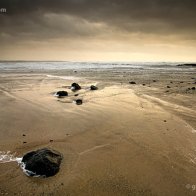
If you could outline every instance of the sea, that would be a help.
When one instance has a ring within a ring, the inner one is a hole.
[[[195,70],[195,68],[193,67],[180,67],[176,65],[183,64],[184,62],[153,62],[74,62],[62,61],[56,62],[52,61],[44,61],[46,62],[40,61],[0,61],[0,71],[17,71],[24,70],[22,71],[39,70],[83,70],[110,69],[122,69],[127,70],[125,69],[142,70],[154,70],[183,71],[187,70],[188,71]]]

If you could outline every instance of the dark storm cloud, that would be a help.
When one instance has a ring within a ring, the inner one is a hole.
[[[110,33],[109,28],[113,31],[120,31],[128,33],[146,33],[166,35],[171,34],[184,36],[191,39],[195,39],[196,33],[196,0],[101,0],[22,0],[0,0],[0,8],[7,8],[7,14],[0,14],[0,26],[1,38],[11,37],[15,36],[15,39],[21,39],[21,37],[30,39],[53,38],[57,38],[61,36],[92,36]]]

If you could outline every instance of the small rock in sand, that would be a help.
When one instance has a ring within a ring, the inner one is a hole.
[[[167,86],[167,88],[172,88],[169,86]]]
[[[68,92],[66,91],[58,91],[56,94],[59,98],[63,97],[68,96]]]
[[[73,96],[78,96],[80,94],[76,94]]]
[[[90,88],[90,90],[98,90],[98,87],[94,86],[95,85],[91,85]]]
[[[153,80],[153,82],[158,82],[155,80]]]
[[[195,87],[190,88],[193,90],[195,90],[196,88]]]
[[[72,91],[76,91],[81,89],[80,85],[77,83],[72,83],[71,88]]]
[[[136,82],[132,81],[130,82],[128,83],[130,84],[136,84]]]
[[[75,101],[77,105],[82,105],[83,102],[82,99],[78,99],[76,100]]]
[[[25,137],[27,135],[24,134],[21,136]]]
[[[24,155],[21,162],[25,164],[25,170],[27,175],[32,176],[38,176],[47,177],[54,176],[59,171],[61,162],[63,157],[62,156],[59,152],[50,149],[44,148],[39,150],[30,152]]]

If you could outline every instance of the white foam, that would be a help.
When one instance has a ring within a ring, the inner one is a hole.
[[[22,162],[22,158],[19,164],[24,173],[28,176],[39,177],[41,176],[39,175],[35,175],[37,174],[29,170],[25,169],[26,165]],[[43,177],[44,177],[44,176],[43,175]]]
[[[0,163],[6,163],[13,162],[17,162],[20,167],[27,176],[40,177],[40,175],[37,175],[31,171],[30,171],[26,169],[25,170],[25,165],[22,161],[22,157],[16,157],[14,152],[14,154],[10,154],[12,153],[9,151],[0,151]]]
[[[58,97],[60,96],[56,94],[58,93],[57,92],[53,94],[53,96]]]
[[[11,154],[10,151],[0,151],[0,163],[16,162],[18,162],[18,161],[20,158],[15,157],[15,154]]]
[[[59,76],[51,75],[47,75],[47,77],[53,78],[57,78],[67,80],[79,80],[80,78],[73,76]]]

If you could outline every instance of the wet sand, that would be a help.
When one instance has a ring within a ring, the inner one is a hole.
[[[123,73],[89,72],[64,72],[59,73],[40,73],[36,72],[22,73],[0,73],[0,151],[10,151],[18,157],[22,157],[27,152],[45,147],[54,149],[62,153],[64,158],[59,172],[56,176],[44,179],[28,177],[24,174],[16,162],[0,163],[0,194],[5,195],[172,195],[195,195],[196,183],[196,128],[195,91],[186,89],[195,85],[191,74],[184,74],[179,77],[161,74],[161,77],[153,74],[148,78],[127,73],[119,77]],[[76,93],[71,92],[67,87],[73,82],[78,82],[83,89]],[[61,99],[53,96],[57,90],[68,90],[69,97]],[[72,102],[77,98],[83,98],[83,104],[79,106]],[[99,90],[91,91],[87,88],[92,84],[98,85]],[[51,77],[52,76],[63,75],[72,76],[67,78]],[[136,81],[135,85],[129,84],[129,81]],[[76,98],[74,94],[80,94]],[[172,88],[167,88],[168,84]]]

